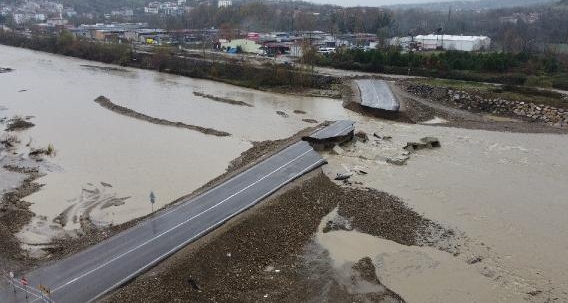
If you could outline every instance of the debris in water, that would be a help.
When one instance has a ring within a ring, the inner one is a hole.
[[[408,142],[406,146],[403,148],[407,151],[412,152],[423,149],[429,149],[438,148],[442,147],[438,139],[434,137],[425,137],[419,140],[422,142]]]
[[[481,262],[483,260],[482,257],[478,256],[476,256],[468,260],[467,261],[468,264],[475,264]]]
[[[352,175],[351,173],[337,173],[336,178],[335,176],[335,180],[345,180],[349,179]]]
[[[386,161],[387,163],[400,166],[405,165],[409,158],[410,157],[406,155],[402,155],[400,156],[395,157],[391,158],[388,158]]]
[[[335,145],[332,150],[332,154],[333,153],[337,155],[343,155],[345,152],[345,150],[340,147],[341,146]]]
[[[365,143],[369,140],[368,135],[363,131],[359,131],[354,134],[354,135],[357,140],[362,142]]]
[[[373,136],[377,138],[385,141],[389,141],[392,140],[392,136],[382,136],[377,133],[373,133]]]

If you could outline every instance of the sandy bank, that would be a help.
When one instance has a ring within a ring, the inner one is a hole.
[[[227,98],[224,98],[198,92],[193,92],[194,95],[197,96],[203,97],[214,101],[234,105],[244,106],[248,107],[252,107],[254,106],[250,104],[245,102],[231,99]]]
[[[189,129],[191,130],[198,131],[204,134],[217,136],[222,137],[226,136],[230,136],[231,134],[223,131],[219,131],[211,128],[207,128],[193,125],[189,125],[182,122],[175,122],[169,121],[164,119],[156,118],[143,114],[137,112],[128,108],[112,103],[113,102],[104,96],[100,96],[95,99],[95,102],[104,107],[114,112],[130,117],[148,122],[155,124]]]

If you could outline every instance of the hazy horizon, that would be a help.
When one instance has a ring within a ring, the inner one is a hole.
[[[405,4],[429,3],[436,2],[450,2],[456,0],[353,0],[349,1],[341,0],[309,0],[307,1],[320,4],[330,4],[344,6],[380,6],[384,5]],[[475,1],[473,0],[464,0],[467,1]]]

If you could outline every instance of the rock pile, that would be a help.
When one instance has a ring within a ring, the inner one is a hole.
[[[538,122],[561,128],[568,128],[568,110],[560,108],[527,102],[506,100],[501,98],[491,98],[483,97],[481,93],[477,94],[460,90],[454,90],[445,88],[433,87],[427,85],[412,83],[405,83],[402,88],[413,94],[424,98],[435,99],[442,102],[449,103],[459,108],[469,110],[486,112],[492,114],[508,116],[525,119],[534,122]]]

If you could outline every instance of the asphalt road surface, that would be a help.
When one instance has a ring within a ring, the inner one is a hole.
[[[396,99],[387,83],[383,80],[363,79],[359,80],[355,80],[358,86],[361,93],[361,105],[368,107],[386,110],[391,111],[398,111],[400,107],[398,100]]]
[[[40,283],[50,288],[53,302],[61,303],[94,301],[148,269],[194,240],[214,229],[229,219],[257,203],[286,184],[311,170],[325,164],[325,160],[305,142],[298,142],[216,187],[197,197],[180,203],[175,207],[165,211],[133,227],[83,251],[64,259],[26,274],[28,280],[29,302],[42,302],[41,293],[36,289]],[[0,292],[0,303],[27,302],[20,279],[16,277],[16,293],[8,282]]]
[[[327,127],[316,132],[308,137],[309,138],[318,140],[322,140],[335,137],[341,137],[347,135],[349,132],[354,131],[354,122],[349,120],[341,120],[333,123]]]

